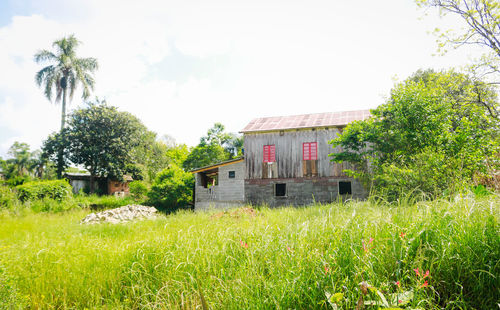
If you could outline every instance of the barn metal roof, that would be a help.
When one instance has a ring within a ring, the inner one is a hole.
[[[307,128],[338,126],[344,126],[353,121],[367,119],[371,115],[369,110],[358,110],[356,111],[330,112],[324,113],[308,114],[288,116],[283,116],[259,118],[253,120],[240,132],[244,133],[264,131],[268,131]]]

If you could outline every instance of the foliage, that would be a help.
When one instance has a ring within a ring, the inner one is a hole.
[[[331,142],[334,146],[341,146],[343,151],[332,155],[333,160],[339,162],[345,161],[353,163],[357,169],[348,173],[364,180],[365,184],[372,185],[374,190],[385,192],[389,200],[398,199],[398,193],[416,192],[435,197],[447,191],[453,192],[478,176],[487,174],[499,151],[499,123],[477,99],[479,97],[497,107],[496,95],[491,86],[473,81],[466,75],[452,71],[446,72],[419,71],[411,77],[394,88],[388,102],[371,111],[373,116],[368,120],[355,122],[347,126],[341,135]]]
[[[66,141],[65,149],[68,151],[68,157],[74,164],[83,166],[91,173],[91,193],[93,189],[92,178],[97,176],[115,178],[113,179],[121,180],[126,172],[126,165],[132,162],[131,154],[131,150],[138,145],[146,131],[145,127],[136,117],[129,113],[125,112],[119,112],[116,107],[109,106],[104,102],[99,102],[98,99],[96,103],[89,103],[88,107],[74,111],[68,122],[68,127],[62,134],[67,137],[61,141]],[[44,148],[45,152],[50,154],[50,149]]]
[[[199,145],[192,149],[183,164],[184,170],[190,170],[201,167],[206,166],[234,158],[242,155],[243,141],[243,137],[237,135],[233,133],[226,133],[224,125],[216,122],[213,127],[208,130],[206,136],[201,137]]]
[[[170,162],[180,167],[185,162],[188,157],[189,153],[188,147],[184,144],[180,144],[169,148],[166,153],[166,155],[169,159]]]
[[[16,186],[28,181],[33,177],[46,178],[53,176],[53,170],[51,164],[43,157],[41,152],[37,150],[32,152],[29,145],[26,143],[22,143],[15,141],[8,151],[9,158],[5,160],[0,159],[0,167],[7,181],[11,186]]]
[[[338,305],[338,309],[356,309],[360,297],[364,298],[364,310],[379,309],[384,305],[381,293],[388,304],[396,304],[401,299],[404,309],[494,309],[499,299],[498,277],[500,273],[499,196],[491,196],[477,201],[467,195],[452,202],[443,200],[413,204],[378,205],[368,202],[352,202],[296,208],[271,209],[263,207],[258,211],[247,208],[208,212],[182,212],[153,220],[122,224],[82,225],[78,223],[89,211],[70,211],[63,216],[47,214],[27,214],[22,217],[4,217],[0,226],[0,258],[5,272],[16,276],[11,283],[22,296],[29,296],[27,308],[115,309],[202,308],[201,295],[210,309],[308,309],[327,308],[329,303]]]
[[[456,16],[463,20],[465,27],[458,32],[453,30],[444,30],[436,29],[436,33],[439,37],[439,50],[445,52],[448,45],[456,48],[473,45],[483,47],[491,52],[484,55],[473,65],[473,69],[482,69],[483,74],[495,73],[497,79],[500,72],[500,6],[497,1],[487,0],[415,0],[420,7],[427,8],[434,7],[439,9],[441,16],[449,14]],[[498,110],[496,110],[496,117],[499,117]]]
[[[148,187],[146,183],[142,181],[134,181],[129,183],[130,193],[131,197],[135,200],[137,201],[141,201],[145,199],[147,195],[148,191]]]
[[[16,192],[11,188],[0,184],[0,209],[11,209],[19,204],[19,201],[18,201]]]
[[[152,185],[151,189],[148,194],[149,199],[148,203],[156,207],[156,208],[168,211],[174,211],[180,208],[187,208],[192,202],[192,192],[194,184],[194,179],[191,173],[186,172],[175,164],[171,164],[169,167],[160,172]]]
[[[197,168],[206,166],[227,160],[229,159],[227,154],[221,145],[213,144],[208,145],[199,145],[192,149],[185,161],[183,163],[183,168],[188,171]]]
[[[224,124],[219,123],[215,123],[213,127],[207,130],[206,136],[201,137],[200,140],[199,146],[216,145],[220,146],[224,149],[227,154],[227,158],[231,159],[241,155],[242,150],[243,146],[243,137],[237,135],[233,133],[226,133]]]
[[[23,202],[33,200],[44,199],[46,198],[55,200],[60,202],[70,197],[72,188],[66,180],[52,180],[48,181],[38,181],[28,182],[22,185],[17,186],[16,188],[19,200]]]
[[[158,173],[162,170],[167,167],[170,161],[167,155],[169,148],[166,144],[156,139],[156,134],[150,131],[146,131],[143,135],[138,145],[131,149],[131,159],[133,163],[127,167],[127,173],[132,175],[135,180],[144,180],[149,183],[152,183]]]
[[[33,155],[30,151],[30,146],[26,143],[22,143],[15,141],[13,145],[9,148],[8,153],[12,158],[12,163],[15,167],[15,171],[17,176],[22,176],[28,173],[32,165],[32,159]]]
[[[61,169],[61,171],[65,171],[70,166],[70,162],[69,155],[66,151],[60,154],[60,150],[63,150],[68,147],[68,141],[62,138],[67,134],[66,132],[67,128],[59,132],[50,134],[47,139],[43,141],[42,148],[42,153],[41,157],[45,159],[48,162],[54,162],[58,165],[57,169]]]
[[[65,126],[66,116],[66,102],[68,94],[70,101],[73,97],[74,93],[79,85],[82,89],[82,98],[87,99],[94,87],[95,82],[92,73],[99,67],[96,58],[78,58],[76,55],[76,50],[81,43],[72,35],[54,41],[52,45],[56,52],[41,50],[36,53],[34,57],[36,63],[44,63],[49,62],[51,64],[38,71],[35,77],[36,85],[44,87],[44,93],[48,100],[51,102],[55,92],[55,103],[62,101],[61,124],[61,134]],[[60,148],[57,153],[58,155],[58,177],[62,177],[64,149]],[[65,146],[63,142],[60,146]],[[62,134],[61,138],[66,137]]]

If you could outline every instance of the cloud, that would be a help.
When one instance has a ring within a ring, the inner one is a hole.
[[[0,108],[2,127],[16,134],[0,142],[0,157],[14,139],[28,142],[37,148],[48,134],[58,128],[60,107],[49,103],[34,83],[34,74],[43,66],[33,63],[33,55],[39,49],[50,49],[52,41],[73,32],[82,43],[78,51],[79,57],[96,57],[100,65],[96,78],[95,94],[120,108],[136,115],[151,129],[160,134],[169,134],[179,141],[194,145],[214,122],[221,122],[231,131],[239,131],[254,117],[371,108],[381,103],[393,84],[392,77],[396,75],[404,78],[420,68],[432,67],[439,68],[461,65],[467,61],[467,50],[440,59],[430,56],[435,50],[434,38],[425,33],[439,23],[434,16],[422,23],[414,5],[399,0],[379,1],[363,1],[359,3],[323,1],[288,1],[285,6],[282,1],[165,1],[90,0],[65,2],[63,11],[57,13],[57,2],[45,0],[46,5],[31,5],[40,13],[13,17],[8,25],[0,28]],[[70,107],[75,109],[82,104],[77,94]]]

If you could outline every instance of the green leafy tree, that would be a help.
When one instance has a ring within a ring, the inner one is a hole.
[[[16,174],[19,176],[27,175],[30,171],[32,166],[33,160],[33,155],[30,150],[30,146],[26,143],[21,143],[16,141],[13,145],[9,148],[8,153],[12,158],[12,162],[14,165],[16,170]]]
[[[76,54],[76,50],[80,43],[73,35],[57,40],[52,44],[55,51],[43,50],[38,51],[34,57],[36,63],[51,63],[36,73],[35,78],[37,85],[44,88],[45,95],[50,102],[55,97],[55,103],[61,102],[61,133],[65,127],[66,117],[66,105],[68,97],[71,100],[78,86],[82,87],[82,98],[87,99],[94,87],[95,82],[92,73],[99,67],[96,58],[78,58]],[[58,153],[58,177],[61,177],[64,165],[63,160],[63,148]]]
[[[50,164],[43,159],[39,150],[33,151],[30,150],[30,146],[26,143],[22,143],[15,141],[8,151],[9,158],[5,160],[0,160],[0,166],[6,179],[7,179],[9,184],[14,185],[18,185],[23,183],[33,177],[37,177],[41,178],[46,176],[45,171],[50,172]]]
[[[182,167],[183,164],[186,160],[189,154],[189,150],[187,146],[184,144],[180,144],[169,148],[166,155],[168,158],[170,162],[180,167]]]
[[[134,178],[138,180],[140,179],[145,181],[150,184],[152,183],[158,173],[167,167],[170,161],[167,155],[169,148],[164,142],[157,140],[157,137],[155,133],[150,131],[146,131],[141,140],[138,146],[134,147],[131,151],[132,161],[133,163],[127,168]]]
[[[444,72],[434,72],[430,70],[418,72],[404,82],[398,84],[392,91],[388,102],[371,111],[372,115],[371,119],[350,123],[338,138],[332,141],[334,147],[340,146],[343,151],[332,154],[333,160],[337,162],[348,161],[357,168],[347,173],[362,179],[367,185],[372,184],[375,190],[384,192],[390,199],[397,199],[402,192],[407,193],[414,190],[435,197],[449,191],[459,190],[479,175],[486,175],[492,167],[498,164],[495,159],[499,151],[499,123],[479,101],[478,96],[492,106],[498,107],[496,94],[492,85],[480,84],[466,75],[452,71]]]
[[[188,171],[197,168],[206,166],[230,159],[227,153],[221,145],[215,144],[210,144],[208,145],[199,145],[192,149],[183,164],[183,168]]]
[[[59,177],[59,169],[65,171],[70,165],[69,155],[66,151],[60,157],[60,150],[68,147],[68,143],[67,139],[63,139],[63,137],[66,133],[67,129],[66,128],[61,132],[53,133],[48,136],[46,140],[43,141],[42,148],[42,152],[41,156],[43,161],[46,161],[50,166],[50,163],[57,163],[56,172],[57,177]]]
[[[193,189],[194,183],[194,178],[192,174],[185,171],[175,164],[171,164],[170,166],[159,173],[148,194],[149,199],[149,203],[153,205],[159,209],[171,212],[181,208],[188,208],[192,202]]]
[[[190,170],[234,158],[242,155],[243,141],[243,137],[237,135],[233,133],[226,133],[223,125],[219,123],[215,123],[213,127],[208,130],[206,135],[200,138],[200,143],[192,149],[183,164],[184,169]]]
[[[440,52],[445,53],[448,47],[456,48],[473,45],[482,47],[489,51],[480,58],[471,67],[473,71],[481,73],[482,76],[493,73],[496,77],[494,83],[499,84],[500,74],[500,3],[496,0],[415,0],[420,7],[427,8],[437,8],[442,16],[449,14],[460,17],[463,22],[464,27],[460,30],[444,30],[436,29],[435,33],[438,35],[438,44]],[[494,114],[498,117],[498,111]]]
[[[142,139],[147,131],[144,125],[134,116],[127,112],[119,112],[116,107],[109,106],[104,102],[97,101],[96,103],[89,103],[88,107],[74,111],[68,122],[68,126],[65,131],[67,138],[66,147],[68,151],[68,159],[74,164],[83,166],[91,173],[91,193],[94,189],[94,180],[96,176],[122,179],[125,172],[127,164],[132,162],[131,150],[140,144]]]

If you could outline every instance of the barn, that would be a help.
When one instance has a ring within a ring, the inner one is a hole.
[[[304,205],[316,202],[326,203],[334,201],[340,196],[355,198],[364,198],[367,194],[360,182],[344,174],[342,170],[352,168],[346,163],[333,163],[328,155],[339,150],[333,148],[328,142],[337,137],[348,123],[370,117],[370,110],[335,112],[260,118],[252,120],[241,132],[244,136],[244,158],[192,171],[196,174],[195,209],[204,209],[208,207],[223,207],[232,204],[263,204],[271,206],[294,205]],[[225,198],[233,191],[238,194],[230,197],[231,201]],[[206,185],[207,178],[212,181],[212,185]],[[230,179],[231,171],[234,171],[234,178]],[[219,181],[213,181],[213,176]]]

